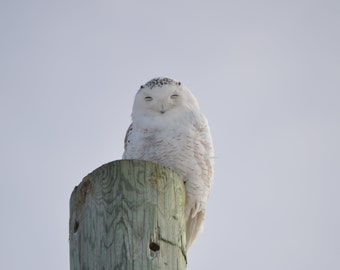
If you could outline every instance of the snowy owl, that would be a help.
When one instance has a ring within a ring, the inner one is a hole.
[[[138,159],[158,163],[174,170],[183,178],[186,190],[186,226],[187,248],[189,248],[202,228],[206,210],[206,206],[213,180],[213,147],[209,127],[206,119],[200,111],[198,103],[188,88],[179,82],[168,78],[155,78],[141,86],[135,97],[132,113],[132,123],[128,129],[125,139],[125,150],[122,159]]]

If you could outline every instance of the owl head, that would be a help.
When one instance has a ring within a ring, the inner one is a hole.
[[[149,117],[156,118],[160,117],[164,118],[169,117],[179,116],[186,112],[199,110],[199,106],[195,98],[192,94],[189,89],[179,82],[169,78],[162,77],[153,79],[141,86],[136,95],[133,107],[132,118],[134,120],[140,117]]]

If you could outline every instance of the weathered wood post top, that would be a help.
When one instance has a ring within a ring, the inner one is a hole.
[[[130,270],[161,269],[182,270],[186,269],[185,208],[185,189],[182,179],[173,171],[158,164],[137,160],[120,160],[105,164],[88,175],[83,180],[73,191],[70,200],[70,219],[69,228],[70,250],[70,270],[104,270],[123,269]]]

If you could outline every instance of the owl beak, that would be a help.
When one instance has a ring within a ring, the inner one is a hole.
[[[161,104],[161,109],[160,110],[161,114],[164,114],[165,112],[165,108],[164,104]]]

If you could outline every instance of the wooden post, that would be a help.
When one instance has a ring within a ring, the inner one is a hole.
[[[172,170],[150,162],[135,160],[120,160],[103,165],[84,178],[82,182],[76,187],[72,193],[70,201],[70,219],[69,228],[70,250],[70,270],[114,270],[119,269],[132,270],[157,269],[186,270],[185,209],[185,191],[182,179]]]

